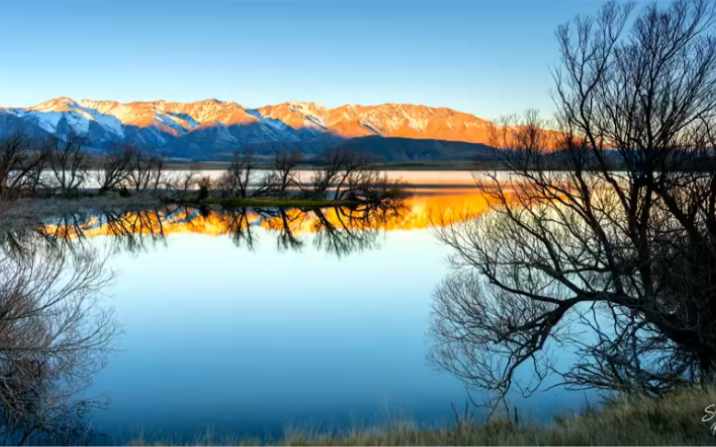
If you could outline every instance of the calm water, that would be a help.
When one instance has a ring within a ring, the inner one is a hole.
[[[368,423],[385,420],[386,415],[408,417],[425,424],[451,422],[451,402],[462,407],[468,396],[458,379],[435,370],[425,362],[433,291],[447,273],[449,249],[438,242],[428,224],[427,213],[448,208],[484,212],[486,202],[476,189],[469,194],[441,193],[408,198],[405,209],[382,218],[355,221],[335,210],[324,210],[321,217],[289,210],[285,215],[248,211],[238,216],[172,207],[143,215],[131,212],[121,217],[134,236],[116,236],[116,226],[102,216],[79,220],[80,227],[47,226],[49,233],[63,234],[113,253],[108,263],[117,275],[116,283],[106,290],[125,331],[116,341],[119,349],[93,383],[87,394],[109,398],[108,408],[94,413],[93,424],[113,440],[127,439],[143,431],[145,437],[190,439],[206,430],[249,436],[276,435],[289,424],[334,428],[357,422]],[[523,416],[541,420],[584,404],[585,395],[556,389],[513,402]]]
[[[408,186],[426,185],[444,187],[448,186],[453,188],[466,187],[474,187],[476,178],[485,180],[486,173],[476,173],[472,171],[417,171],[389,170],[384,172],[390,180],[400,180]],[[92,188],[98,188],[97,171],[89,171],[88,175],[82,185],[83,187]],[[313,171],[307,170],[298,170],[293,173],[299,181],[309,183],[313,175]],[[224,170],[201,170],[196,172],[201,176],[206,176],[216,181],[223,174]],[[174,170],[165,172],[167,179],[183,178],[189,171],[185,170]],[[251,181],[258,181],[266,172],[262,170],[255,170]],[[505,178],[509,175],[504,172],[497,172],[498,178]]]

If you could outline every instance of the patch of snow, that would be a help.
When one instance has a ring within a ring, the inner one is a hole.
[[[254,117],[260,120],[264,120],[264,118],[258,109],[246,109],[243,111],[249,115]]]
[[[295,130],[290,126],[284,122],[282,120],[270,117],[265,117],[256,109],[245,109],[245,112],[249,115],[254,117],[261,121],[267,128],[263,130],[264,134],[268,135],[270,138],[278,140],[299,140],[300,138],[295,135]]]
[[[66,97],[58,97],[47,101],[43,102],[32,107],[28,108],[29,110],[44,111],[64,111],[63,106],[67,108],[71,108],[76,103],[72,98]],[[60,108],[63,110],[56,110]]]
[[[425,130],[427,124],[427,120],[423,119],[417,119],[409,117],[408,118],[408,122],[410,127],[417,130]]]
[[[235,137],[231,135],[226,125],[218,121],[214,121],[213,125],[214,124],[216,128],[215,141],[227,141],[235,143],[238,141]]]
[[[72,110],[63,114],[70,128],[76,132],[82,134],[86,134],[89,130],[89,119],[88,119],[75,110]]]
[[[268,118],[264,118],[262,122],[265,124],[280,136],[281,139],[294,139],[294,129],[279,119],[266,117]]]
[[[89,121],[95,121],[106,130],[122,138],[124,137],[124,133],[121,123],[115,117],[104,115],[95,109],[81,105],[70,98],[64,97],[60,97],[40,104],[24,111],[23,115],[16,113],[19,116],[29,116],[33,118],[38,125],[45,130],[53,133],[57,131],[57,127],[60,121],[64,117],[67,121],[68,125],[75,131],[81,133],[87,133],[89,129]]]
[[[324,130],[326,129],[326,127],[323,121],[319,121],[315,116],[311,115],[306,117],[306,121]]]
[[[326,128],[325,118],[317,114],[311,109],[311,104],[309,103],[297,101],[290,101],[288,102],[290,110],[298,112],[302,114],[307,122],[312,123],[324,129]]]
[[[380,132],[374,128],[372,123],[368,122],[363,122],[359,121],[359,124],[366,128],[377,135],[382,135],[382,132]]]
[[[160,123],[177,130],[182,134],[186,132],[186,129],[172,117],[163,113],[155,111],[154,120]]]
[[[103,107],[99,109],[103,114],[113,116],[122,123],[124,123],[130,120],[130,118],[136,115],[136,113],[134,109],[123,104],[118,104],[115,106],[111,105],[108,107]]]
[[[193,129],[201,124],[189,115],[185,113],[171,112],[167,111],[163,113],[165,113],[170,119],[175,120],[181,120],[185,122],[189,129]],[[178,124],[184,126],[177,121]]]
[[[57,127],[59,123],[63,116],[63,112],[45,111],[25,111],[25,115],[29,115],[34,119],[38,126],[47,131],[53,133],[57,131]]]
[[[85,117],[94,121],[108,131],[124,139],[124,130],[121,122],[117,117],[110,115],[106,115],[95,109],[82,106],[78,104],[76,106],[82,113]]]

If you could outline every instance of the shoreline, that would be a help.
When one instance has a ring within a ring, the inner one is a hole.
[[[209,206],[219,206],[227,208],[259,208],[264,207],[287,208],[322,208],[349,207],[374,204],[374,202],[359,200],[312,199],[296,197],[260,197],[230,198],[210,197],[203,200],[174,198],[153,192],[136,193],[128,197],[121,197],[115,193],[99,196],[91,190],[84,190],[82,196],[69,198],[61,196],[45,197],[29,197],[0,203],[0,225],[9,228],[35,224],[45,219],[73,214],[112,211],[134,211],[173,205],[194,207]]]
[[[134,446],[155,445],[327,445],[372,445],[395,446],[420,445],[430,446],[449,445],[683,445],[713,445],[716,440],[715,426],[716,410],[712,414],[705,410],[713,407],[716,402],[716,389],[712,387],[695,387],[676,391],[657,399],[640,396],[622,397],[606,403],[595,409],[588,408],[579,412],[555,416],[547,425],[502,417],[481,423],[457,414],[455,422],[450,426],[428,428],[419,426],[411,420],[389,422],[384,426],[369,427],[357,425],[345,430],[333,430],[317,431],[310,428],[288,427],[279,439],[265,439],[236,435],[218,435],[210,430],[191,439],[182,440],[164,439],[145,439],[142,434],[127,443]]]

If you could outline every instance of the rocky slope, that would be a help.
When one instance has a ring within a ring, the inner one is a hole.
[[[326,147],[359,137],[372,138],[352,140],[353,146],[378,148],[386,160],[418,158],[427,159],[437,150],[435,140],[469,143],[487,144],[489,122],[469,114],[450,109],[408,104],[385,104],[372,106],[350,105],[328,108],[312,102],[293,101],[256,108],[248,108],[234,102],[211,99],[194,102],[151,101],[126,103],[59,97],[30,107],[0,107],[0,134],[21,131],[37,137],[53,134],[61,136],[72,130],[86,135],[92,148],[100,150],[113,143],[131,142],[166,152],[169,156],[197,159],[220,159],[237,149],[250,146],[266,154],[281,149],[299,149],[309,157]],[[455,155],[457,159],[471,158],[470,145],[453,145],[462,148]],[[440,159],[450,159],[451,155],[441,148]],[[393,142],[403,148],[393,154]],[[406,138],[432,141],[405,142]],[[381,137],[400,137],[381,141]],[[405,150],[410,145],[413,151]],[[422,150],[423,146],[433,149]]]

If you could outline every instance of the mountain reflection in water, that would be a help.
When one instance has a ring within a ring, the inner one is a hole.
[[[340,255],[375,247],[378,233],[385,231],[422,229],[442,220],[436,216],[458,214],[465,218],[476,216],[488,209],[488,198],[472,189],[433,193],[417,193],[397,202],[378,205],[367,205],[356,207],[296,208],[254,208],[190,207],[178,205],[168,205],[160,208],[130,211],[106,211],[91,213],[77,213],[50,220],[38,226],[37,231],[46,238],[71,243],[94,236],[113,236],[119,247],[130,250],[139,250],[151,241],[158,241],[173,233],[192,233],[218,236],[228,234],[237,245],[254,249],[258,241],[254,228],[258,227],[276,232],[276,248],[300,250],[304,242],[301,234],[314,233],[313,244],[326,251]]]
[[[116,352],[83,395],[105,399],[107,408],[84,416],[109,443],[126,444],[144,427],[160,440],[164,433],[176,434],[178,442],[189,442],[209,427],[224,435],[277,436],[286,424],[320,421],[328,427],[348,427],[353,420],[369,423],[381,421],[383,407],[406,415],[421,424],[448,423],[453,414],[450,403],[487,399],[477,392],[468,396],[458,378],[437,372],[426,364],[426,332],[434,288],[445,276],[449,247],[437,244],[430,225],[476,216],[489,210],[487,195],[473,189],[418,192],[399,202],[380,207],[274,208],[196,208],[172,205],[146,210],[76,212],[16,231],[3,231],[0,241],[7,252],[22,253],[33,244],[48,252],[58,251],[71,259],[93,250],[107,255],[107,271],[117,272],[116,281],[101,290],[123,330]],[[514,404],[523,416],[548,417],[564,405],[572,409],[577,401],[556,388],[530,401],[515,399]],[[564,349],[559,361],[570,361]]]

